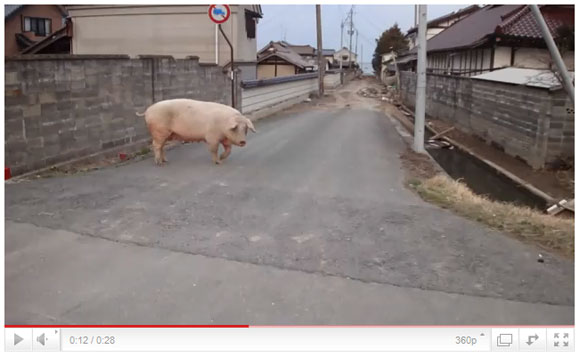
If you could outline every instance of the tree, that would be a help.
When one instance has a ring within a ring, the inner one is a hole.
[[[376,39],[377,45],[373,55],[372,65],[375,73],[379,73],[381,69],[381,65],[382,55],[386,53],[393,51],[397,54],[400,54],[408,49],[408,44],[404,34],[401,31],[396,22],[392,27],[382,33],[379,39]]]

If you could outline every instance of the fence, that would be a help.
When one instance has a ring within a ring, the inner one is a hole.
[[[5,164],[16,175],[128,145],[146,145],[149,135],[143,118],[135,115],[136,111],[143,111],[146,107],[159,100],[187,97],[230,104],[230,81],[219,66],[201,64],[194,58],[176,60],[170,57],[144,57],[130,60],[128,56],[39,55],[5,59]]]
[[[281,77],[258,80],[242,81],[242,113],[250,115],[254,119],[263,117],[284,109],[307,99],[312,93],[316,93],[318,89],[318,73],[310,73]]]
[[[551,91],[545,89],[452,76],[431,74],[427,76],[426,100],[426,113],[433,117],[448,121],[467,132],[475,134],[498,148],[515,157],[519,157],[535,168],[540,168],[559,158],[574,156],[574,125],[573,106],[563,90]],[[406,105],[415,107],[416,74],[411,72],[401,72],[401,96]]]

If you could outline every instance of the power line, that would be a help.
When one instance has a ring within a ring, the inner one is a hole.
[[[361,13],[366,21],[366,23],[370,24],[371,25],[377,29],[380,33],[381,34],[387,29],[385,28],[377,25],[372,21],[363,13]]]

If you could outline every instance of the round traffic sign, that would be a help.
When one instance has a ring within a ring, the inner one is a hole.
[[[229,19],[231,13],[230,9],[228,5],[212,5],[209,7],[208,14],[209,16],[212,21],[217,24],[221,24],[225,22]]]

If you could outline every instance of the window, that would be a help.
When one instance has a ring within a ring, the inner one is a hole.
[[[251,39],[255,38],[256,36],[256,27],[257,19],[262,17],[259,13],[246,9],[245,10],[245,21],[247,37]]]
[[[51,21],[50,19],[30,17],[24,17],[24,32],[30,32],[28,31],[34,32],[36,36],[46,36],[52,32],[51,25]]]
[[[255,38],[256,36],[256,22],[254,18],[250,13],[246,12],[245,14],[246,30],[248,39],[249,38]]]
[[[347,60],[348,59],[348,55],[342,55],[342,60]]]

